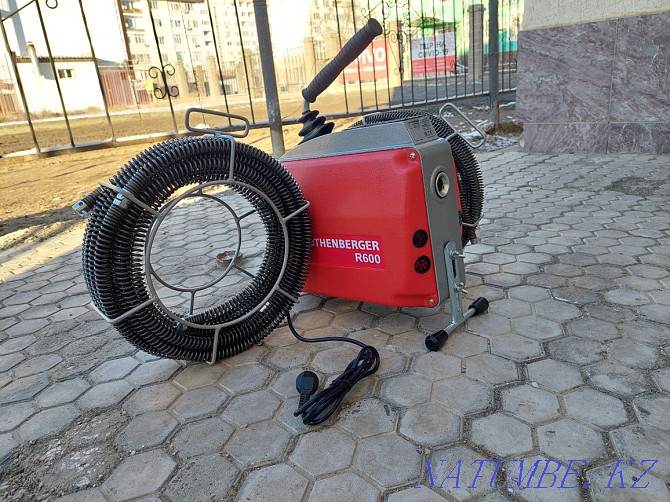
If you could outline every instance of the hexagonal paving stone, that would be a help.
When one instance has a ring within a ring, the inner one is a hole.
[[[651,466],[651,462],[646,462],[641,465],[639,461],[629,465],[624,459],[587,471],[587,476],[589,487],[589,491],[594,502],[630,502],[665,501],[670,500],[670,493],[666,484],[660,479],[650,473],[642,474],[647,468]]]
[[[598,319],[588,318],[582,318],[569,323],[567,327],[568,332],[572,335],[590,339],[596,341],[604,342],[618,338],[621,336],[615,324]]]
[[[337,298],[331,298],[325,302],[322,308],[325,310],[335,313],[339,313],[353,311],[357,310],[360,305],[360,302],[345,299]]]
[[[359,311],[351,311],[353,312],[337,313],[332,321],[332,325],[346,330],[355,331],[370,328],[374,320],[373,316],[367,313]]]
[[[222,447],[232,434],[234,430],[232,426],[228,424],[218,417],[213,417],[196,422],[192,422],[183,426],[177,434],[171,441],[171,445],[180,457],[187,458],[217,451]]]
[[[458,440],[460,436],[460,418],[444,407],[436,403],[429,402],[406,410],[402,413],[398,430],[402,435],[419,444],[431,447],[439,445],[444,445]]]
[[[267,390],[261,390],[246,394],[240,395],[233,398],[233,399],[224,411],[224,416],[238,424],[242,425],[265,420],[271,417],[278,408],[280,404],[280,400]]]
[[[465,359],[466,370],[466,374],[475,379],[492,384],[497,384],[510,382],[518,380],[518,374],[516,364],[511,361],[492,354],[485,353],[473,356]]]
[[[460,332],[455,336],[450,336],[440,352],[459,357],[467,357],[469,356],[488,352],[488,348],[489,340],[484,337],[465,332]]]
[[[346,345],[326,349],[318,352],[314,358],[311,365],[316,371],[320,371],[326,374],[340,374],[356,356],[358,351],[352,347],[348,342]]]
[[[150,412],[134,417],[116,438],[116,443],[119,448],[128,451],[138,451],[150,448],[162,444],[167,438],[171,432],[175,430],[178,424],[177,420],[165,411],[159,411],[155,412]]]
[[[104,483],[104,487],[108,490],[119,500],[123,500],[148,495],[158,490],[169,477],[177,464],[165,453],[160,450],[153,450],[129,457],[121,463]]]
[[[421,455],[413,444],[392,433],[362,439],[359,444],[354,461],[354,467],[371,478],[385,488],[401,485],[416,479],[421,467]]]
[[[514,287],[509,290],[509,294],[510,298],[519,300],[530,303],[536,303],[550,298],[548,290],[534,286],[523,285]]]
[[[97,383],[105,382],[113,380],[117,380],[126,376],[139,365],[138,361],[131,357],[125,357],[123,358],[107,361],[90,373],[90,378]]]
[[[503,457],[511,455],[518,455],[531,450],[533,446],[532,444],[531,431],[528,426],[517,420],[501,413],[495,413],[491,415],[473,420],[471,428],[471,438],[472,442],[481,446],[495,455]]]
[[[583,380],[579,369],[573,365],[552,359],[545,359],[527,365],[528,376],[529,380],[538,384],[543,387],[556,392],[562,392],[582,384]]]
[[[0,433],[11,431],[31,416],[38,412],[38,409],[34,406],[32,402],[24,402],[20,403],[14,403],[0,407]]]
[[[401,375],[389,378],[382,385],[379,396],[399,406],[410,406],[428,401],[431,394],[431,382],[418,375]]]
[[[563,335],[563,331],[560,324],[557,322],[539,317],[533,316],[512,320],[512,328],[515,333],[530,338],[541,341],[547,340],[559,337]]]
[[[59,433],[80,416],[80,412],[72,405],[67,404],[42,411],[34,415],[18,428],[18,433],[24,441],[32,441]]]
[[[388,498],[388,502],[444,502],[446,499],[424,486],[418,487],[413,487],[389,494]]]
[[[428,379],[433,381],[461,374],[461,363],[460,359],[441,352],[429,352],[414,357],[410,370],[419,374]]]
[[[399,333],[404,333],[413,329],[416,322],[416,318],[397,312],[383,317],[379,323],[379,329],[392,335],[396,335]]]
[[[91,386],[82,379],[71,379],[53,384],[38,395],[35,400],[40,407],[46,408],[68,403],[75,400]]]
[[[603,359],[605,351],[603,346],[599,343],[577,337],[571,336],[549,342],[549,352],[553,358],[573,363],[579,365],[585,365],[596,362]]]
[[[77,400],[77,404],[79,408],[86,411],[98,408],[104,408],[116,405],[124,399],[133,389],[131,385],[123,379],[96,385],[90,389]]]
[[[4,356],[0,356],[0,373],[4,373],[6,372],[20,363],[25,360],[25,356],[20,353],[12,353]]]
[[[167,359],[159,359],[145,362],[135,369],[126,379],[128,382],[137,387],[167,380],[181,367],[178,361]]]
[[[652,377],[659,389],[667,393],[670,393],[670,367],[657,370],[652,373]]]
[[[579,317],[581,313],[577,307],[568,303],[554,300],[545,300],[534,305],[537,314],[548,319],[559,322],[574,318]]]
[[[443,380],[433,384],[433,400],[439,402],[463,415],[486,409],[492,404],[491,387],[485,384],[469,378],[465,376],[461,375]]]
[[[511,319],[523,317],[531,314],[531,309],[529,304],[523,301],[512,299],[502,299],[490,303],[490,311],[497,314],[505,317]]]
[[[227,368],[221,363],[210,365],[203,363],[197,363],[187,366],[171,381],[175,384],[185,390],[195,389],[214,384],[222,377]]]
[[[275,460],[281,457],[290,439],[291,435],[276,423],[273,421],[266,421],[264,422],[258,422],[247,427],[235,431],[232,437],[225,446],[224,450],[232,456],[236,461],[245,466],[250,466]]]
[[[567,414],[583,422],[586,422],[601,428],[608,428],[613,426],[622,424],[628,421],[628,416],[621,401],[611,396],[586,387],[582,387],[571,392],[565,395],[564,398]]]
[[[511,332],[511,326],[508,319],[499,315],[491,313],[485,313],[487,314],[477,316],[468,320],[467,323],[467,330],[477,334],[489,338],[502,335]]]
[[[490,487],[490,480],[495,471],[495,460],[492,464],[485,456],[465,446],[458,445],[432,452],[430,459],[426,461],[422,467],[420,476],[421,488],[413,488],[414,498],[398,498],[398,500],[423,500],[432,501],[435,493],[428,491],[427,487],[431,487],[441,494],[449,494],[457,500],[463,500],[492,491]],[[474,479],[481,466],[479,474],[482,478]],[[443,500],[441,497],[434,500]],[[431,470],[427,471],[430,464]],[[388,500],[394,500],[390,496]]]
[[[605,360],[597,364],[584,368],[585,375],[590,385],[613,393],[624,397],[633,396],[644,392],[647,388],[647,383],[644,374],[637,370],[632,369],[617,362]]]
[[[644,423],[642,424],[633,424],[614,430],[609,433],[612,443],[615,449],[617,459],[655,459],[660,461],[654,465],[646,464],[646,467],[651,467],[650,472],[662,478],[666,477],[670,475],[670,466],[668,462],[660,459],[667,459],[668,444],[670,444],[670,432]]]
[[[230,370],[219,380],[218,385],[232,393],[240,393],[248,391],[261,386],[268,379],[272,372],[266,366],[259,364],[253,363],[251,364],[237,367]]]
[[[530,423],[537,424],[558,417],[560,413],[558,400],[554,394],[534,387],[530,385],[523,385],[505,389],[501,391],[502,407],[504,410],[520,419]]]
[[[278,369],[285,369],[304,366],[312,356],[311,347],[305,343],[300,345],[291,345],[273,349],[268,359],[268,363]],[[246,373],[248,365],[237,367],[238,371],[238,375]],[[235,377],[229,376],[230,372],[222,377],[222,381],[232,382]],[[254,365],[257,367],[264,367],[260,365]],[[241,385],[238,381],[237,386]]]
[[[670,342],[670,331],[663,325],[642,320],[635,320],[624,323],[620,326],[621,332],[623,336],[632,340],[652,345],[663,345]]]
[[[521,336],[514,334],[508,334],[491,339],[491,353],[519,362],[528,359],[538,357],[544,354],[543,348],[537,341]]]
[[[62,358],[56,354],[47,354],[40,356],[34,357],[23,362],[13,370],[14,378],[21,378],[39,373],[46,372],[61,362]]]
[[[362,438],[390,431],[394,429],[396,416],[396,411],[382,401],[375,399],[365,399],[354,404],[349,408],[342,410],[336,424],[350,432],[355,436]]]
[[[670,410],[670,398],[660,393],[636,398],[633,402],[637,415],[641,422],[645,422],[664,430],[670,430],[670,415],[667,410]]]
[[[328,326],[332,320],[334,316],[333,314],[320,310],[314,310],[307,312],[302,312],[293,320],[293,324],[298,328],[305,330],[309,330],[322,327]]]
[[[433,333],[442,329],[443,329],[451,323],[451,313],[440,313],[419,317],[419,329],[427,333]]]
[[[576,462],[571,465],[567,462],[560,462],[540,456],[533,456],[528,458],[511,460],[508,466],[509,472],[506,484],[510,492],[522,500],[530,502],[551,502],[557,500],[569,502],[578,502],[582,500],[579,488],[571,488],[579,483],[575,474],[567,474],[569,464],[571,473],[584,466],[583,462]]]
[[[173,405],[171,410],[183,421],[215,413],[228,399],[228,395],[217,388],[211,387],[205,387],[185,392]]]
[[[239,471],[232,463],[217,454],[196,457],[187,462],[175,475],[168,484],[165,493],[172,500],[206,501],[217,500],[225,498],[237,476]]]
[[[236,496],[235,501],[274,502],[285,502],[301,500],[308,484],[307,480],[290,467],[284,464],[277,465],[268,467],[249,473]]]
[[[599,433],[583,424],[567,419],[562,419],[555,422],[539,427],[537,433],[540,449],[549,456],[565,461],[572,459],[580,459],[591,462],[606,455],[603,439]]]
[[[15,338],[11,338],[1,343],[0,344],[0,355],[4,355],[16,352],[23,350],[29,346],[37,341],[36,337],[32,335],[23,336]]]
[[[317,502],[338,502],[344,500],[363,500],[370,501],[379,499],[380,493],[378,489],[352,472],[346,472],[316,481],[310,494],[308,501]]]
[[[615,340],[610,343],[607,352],[608,359],[617,361],[629,366],[636,368],[643,368],[647,369],[656,365],[659,355],[657,349],[638,343],[627,338]]]
[[[162,383],[160,384],[147,386],[141,388],[123,404],[123,408],[129,415],[133,416],[152,411],[158,411],[167,409],[180,395],[181,391],[169,383]]]
[[[301,436],[295,449],[290,457],[291,461],[311,475],[315,477],[343,469],[351,465],[356,444],[349,436],[336,429],[327,428],[322,430],[309,433]]]
[[[629,289],[618,289],[605,293],[605,297],[608,302],[621,305],[630,306],[640,306],[649,304],[651,301],[648,295],[642,292]]]

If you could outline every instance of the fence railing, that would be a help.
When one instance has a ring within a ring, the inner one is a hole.
[[[4,46],[0,47],[0,155],[29,150],[47,152],[54,149],[120,143],[126,138],[155,137],[185,133],[184,112],[191,106],[205,107],[249,117],[253,128],[269,127],[254,5],[257,0],[2,0],[1,28]],[[375,17],[385,30],[316,103],[322,114],[333,117],[354,116],[378,110],[442,102],[515,89],[517,36],[523,12],[523,0],[497,0],[497,34],[489,33],[489,0],[305,0],[270,0],[267,6],[282,124],[294,124],[302,113],[300,91],[369,17]],[[497,77],[490,79],[489,47],[498,52]],[[224,122],[207,126],[233,126]]]

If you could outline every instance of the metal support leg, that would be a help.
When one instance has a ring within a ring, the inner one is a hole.
[[[449,335],[465,322],[469,318],[486,311],[488,308],[488,302],[485,298],[481,297],[474,301],[464,313],[463,310],[463,302],[464,282],[459,271],[463,268],[458,266],[463,259],[463,255],[459,253],[455,243],[451,242],[444,247],[444,256],[446,265],[452,321],[446,328],[426,337],[425,342],[427,348],[432,351],[436,351],[440,349],[447,340]]]

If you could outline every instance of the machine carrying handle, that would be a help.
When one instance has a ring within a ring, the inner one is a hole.
[[[347,66],[356,59],[373,40],[377,36],[383,33],[383,29],[379,22],[373,18],[370,18],[365,26],[360,30],[349,40],[335,57],[316,75],[312,81],[306,88],[302,90],[302,96],[308,103],[313,103],[322,92],[327,89],[330,85]]]

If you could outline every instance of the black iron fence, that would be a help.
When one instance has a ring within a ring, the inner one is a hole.
[[[0,155],[33,149],[38,152],[91,145],[123,143],[127,138],[154,137],[183,133],[185,109],[194,106],[211,108],[248,117],[254,127],[268,127],[260,49],[253,0],[0,0],[4,47],[0,47]],[[523,12],[523,0],[497,0],[497,33],[490,33],[490,0],[267,0],[275,69],[282,124],[295,123],[301,112],[301,90],[370,16],[381,22],[385,30],[318,100],[317,109],[332,117],[354,116],[371,111],[433,103],[515,89],[517,36]]]

